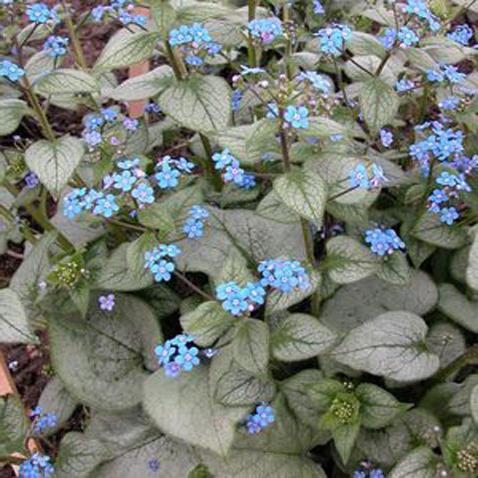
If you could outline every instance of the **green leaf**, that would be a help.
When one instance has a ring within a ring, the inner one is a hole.
[[[382,126],[391,123],[398,111],[400,100],[395,90],[380,78],[373,78],[363,83],[359,98],[360,106],[365,121],[373,133],[377,133]]]
[[[360,422],[352,424],[339,426],[332,431],[332,435],[334,442],[335,447],[343,463],[346,464],[350,457],[358,436],[360,429]]]
[[[327,241],[327,252],[326,265],[327,271],[333,281],[339,284],[345,284],[352,283],[376,273],[380,270],[380,261],[378,257],[370,252],[369,248],[361,244],[356,240],[346,236],[338,236]]]
[[[107,43],[95,65],[94,69],[98,71],[105,70],[109,70],[123,67],[138,63],[148,59],[152,56],[160,36],[157,32],[145,32],[131,33],[125,30],[122,30],[111,38]]]
[[[44,96],[52,95],[71,94],[82,94],[99,92],[100,86],[98,81],[92,76],[84,71],[73,69],[57,69],[45,75],[38,79],[35,85],[36,91]]]
[[[351,133],[345,126],[325,116],[316,117],[310,118],[309,123],[309,127],[300,132],[300,135],[306,138],[309,137],[317,137],[323,139],[327,139],[334,135],[340,135],[347,136]]]
[[[399,462],[391,471],[388,478],[435,478],[437,470],[438,458],[432,451],[430,448],[423,447],[415,450],[408,454],[402,459]]]
[[[146,377],[145,366],[152,368],[157,366],[153,351],[154,347],[163,340],[152,309],[142,301],[132,296],[116,294],[114,312],[104,312],[99,309],[97,294],[92,298],[89,313],[86,319],[75,316],[49,317],[49,335],[52,361],[54,368],[70,393],[83,403],[101,410],[117,412],[135,406],[140,402],[142,384]]]
[[[464,229],[454,226],[449,226],[441,222],[438,215],[426,212],[421,217],[410,233],[415,237],[429,244],[447,249],[459,249],[467,243],[467,235]]]
[[[478,302],[469,301],[457,288],[450,284],[440,284],[439,289],[439,296],[438,309],[449,318],[471,332],[478,333]]]
[[[136,444],[117,456],[116,458],[103,464],[95,470],[91,476],[98,478],[116,478],[120,476],[123,478],[145,478],[149,476],[154,476],[154,472],[148,470],[148,462],[154,458],[159,460],[160,466],[159,476],[179,478],[188,476],[188,472],[193,469],[197,462],[193,449],[182,443],[175,442],[165,436],[158,436],[142,443]]]
[[[222,78],[214,76],[192,76],[169,87],[160,95],[158,102],[163,112],[184,127],[204,134],[227,128],[231,115],[230,89],[226,81]]]
[[[361,421],[362,425],[368,428],[377,429],[382,428],[390,423],[400,414],[406,411],[411,405],[402,404],[390,393],[375,385],[363,383],[357,387],[355,393],[361,404],[360,411]]]
[[[28,105],[22,100],[12,98],[0,99],[0,112],[2,119],[0,126],[0,136],[5,136],[14,132],[20,124],[24,115],[28,112]]]
[[[51,56],[50,52],[42,50],[32,55],[28,60],[25,65],[25,71],[28,79],[32,85],[35,85],[35,82],[53,71],[55,67],[55,63],[56,59]]]
[[[317,174],[310,171],[302,171],[298,170],[284,175],[274,181],[273,188],[275,192],[285,205],[302,217],[312,222],[319,228],[321,228],[327,200],[327,186],[322,177]]]
[[[88,478],[96,467],[102,462],[110,458],[110,453],[104,443],[93,438],[86,438],[83,434],[75,432],[70,432],[62,438],[59,450],[58,455],[55,461],[55,478]]]
[[[54,413],[57,418],[57,423],[54,427],[50,427],[44,431],[44,436],[49,436],[55,433],[66,424],[68,420],[72,415],[79,403],[68,391],[61,380],[55,376],[48,383],[42,392],[37,405],[42,409],[43,413]]]
[[[230,255],[226,259],[224,265],[219,273],[215,278],[215,282],[217,285],[232,281],[237,283],[239,286],[244,287],[249,282],[254,282],[254,276],[248,268],[246,259],[238,252],[233,250]]]
[[[344,384],[336,380],[330,379],[323,379],[308,387],[307,392],[310,397],[319,411],[324,412],[328,410],[331,406],[333,401],[337,395],[345,391],[345,387]]]
[[[169,0],[150,0],[151,8],[151,16],[157,29],[160,33],[163,38],[167,38],[170,31],[174,26],[176,20],[177,14],[175,9]]]
[[[251,406],[263,401],[271,401],[275,394],[275,385],[272,379],[261,377],[257,377],[240,367],[234,359],[232,350],[232,346],[227,346],[220,351],[212,360],[209,372],[209,382],[213,395],[214,400],[226,406]]]
[[[270,338],[268,325],[264,322],[254,319],[246,319],[239,327],[233,341],[233,350],[234,358],[239,365],[247,371],[257,375],[266,374],[270,355],[269,346]]]
[[[181,326],[187,333],[194,337],[195,343],[202,347],[210,347],[231,328],[235,321],[233,317],[223,309],[223,307],[217,301],[209,301],[201,304],[191,312],[181,316],[180,320]]]
[[[466,280],[469,286],[474,290],[478,291],[478,234],[476,234],[468,256],[468,265],[466,269]]]
[[[312,427],[317,427],[321,414],[309,391],[313,385],[323,380],[323,373],[316,369],[306,369],[294,375],[280,384],[280,389],[284,394],[287,400],[288,406],[299,419],[306,424]]]
[[[272,351],[272,355],[278,360],[289,362],[304,360],[319,355],[329,349],[335,342],[337,337],[336,334],[321,324],[315,317],[304,314],[292,314],[282,321],[277,328],[273,331],[271,339]]]
[[[341,343],[332,353],[333,358],[340,363],[365,372],[386,377],[397,381],[406,382],[421,380],[431,376],[439,369],[439,357],[429,352],[426,347],[425,340],[428,328],[422,318],[409,312],[397,311],[383,314],[351,330]]]
[[[355,55],[368,55],[372,54],[382,58],[387,54],[386,50],[382,43],[378,40],[376,36],[363,32],[358,31],[354,31],[351,38],[347,42],[347,48]]]
[[[144,385],[143,402],[144,409],[151,417],[159,429],[176,439],[182,440],[192,445],[204,448],[220,455],[226,456],[233,442],[237,422],[247,413],[248,407],[227,408],[213,400],[208,379],[208,369],[202,366],[194,368],[191,372],[182,374],[173,380],[166,376],[162,369],[147,379]]]
[[[126,256],[127,266],[128,270],[134,278],[141,282],[150,281],[150,272],[145,267],[145,253],[152,250],[158,243],[158,242],[154,234],[149,232],[144,234],[127,246]]]
[[[401,310],[412,312],[418,315],[424,315],[434,308],[438,300],[438,291],[433,281],[423,271],[414,271],[410,281],[406,286],[396,286],[374,277],[367,278],[355,283],[341,287],[331,298],[324,302],[320,318],[321,322],[331,329],[345,332],[372,319],[385,312]]]
[[[396,285],[405,285],[409,283],[411,276],[411,269],[409,265],[405,254],[399,251],[395,251],[393,254],[386,257],[382,260],[381,266],[377,273],[377,276],[385,281],[389,282]]]
[[[464,353],[466,349],[466,345],[464,337],[460,328],[448,322],[434,322],[430,328],[426,341],[429,350],[439,356],[440,360],[440,368],[444,368]]]
[[[37,343],[38,339],[30,329],[24,307],[17,293],[13,290],[9,288],[0,290],[0,340],[4,343]]]
[[[138,213],[138,218],[140,223],[145,226],[152,229],[158,230],[161,235],[166,235],[175,228],[175,223],[173,218],[167,208],[162,203],[154,203],[143,209],[140,209]]]
[[[67,184],[85,153],[83,143],[80,139],[67,135],[60,138],[54,143],[45,140],[41,140],[34,143],[25,151],[25,160],[30,170],[36,174],[42,182],[54,196],[58,197],[63,189]]]
[[[22,402],[18,396],[14,395],[7,395],[0,398],[0,456],[7,456],[14,453],[22,452],[25,448],[25,440],[28,434],[30,426],[29,420],[26,417]]]
[[[152,284],[153,278],[151,274],[143,274],[139,280],[135,273],[139,271],[135,268],[132,272],[127,257],[130,245],[129,243],[124,243],[113,251],[111,255],[101,269],[95,279],[94,287],[98,289],[120,291],[131,291],[140,290],[145,288]]]
[[[162,65],[157,68],[145,74],[130,78],[114,89],[108,96],[118,101],[131,101],[140,100],[153,97],[163,92],[172,82],[174,78],[173,70],[167,65]]]

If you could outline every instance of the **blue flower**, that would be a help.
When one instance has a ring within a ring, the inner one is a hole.
[[[324,53],[336,56],[340,56],[345,48],[345,43],[352,37],[352,31],[348,26],[335,23],[328,27],[322,29],[316,34],[319,38],[320,46],[320,50]]]
[[[155,281],[158,282],[167,281],[171,280],[171,273],[174,271],[175,267],[174,263],[164,260],[160,260],[159,262],[154,264],[150,269],[154,276]]]
[[[0,76],[8,78],[11,82],[16,82],[25,75],[25,71],[21,68],[8,60],[4,60],[0,62]]]
[[[198,205],[193,205],[190,209],[188,213],[193,219],[200,220],[205,219],[209,217],[209,213],[205,208]]]
[[[381,129],[380,132],[380,136],[382,145],[387,148],[391,146],[393,142],[393,136],[392,132],[389,131],[384,129]]]
[[[158,345],[154,351],[157,358],[160,366],[169,363],[171,358],[176,352],[176,348],[172,345],[170,341],[166,341],[163,345]]]
[[[176,245],[166,245],[162,244],[152,250],[145,253],[145,268],[150,270],[157,282],[168,281],[171,279],[171,274],[175,269],[174,263],[164,259],[168,257],[172,258],[176,257],[181,251]]]
[[[393,28],[385,28],[383,36],[379,37],[380,42],[384,45],[385,48],[390,49],[394,46],[397,36],[397,31]]]
[[[125,170],[130,170],[136,168],[140,165],[140,161],[138,157],[132,160],[125,158],[120,160],[116,163],[119,168]]]
[[[349,177],[349,181],[350,187],[355,188],[370,189],[370,183],[368,175],[367,169],[364,164],[360,163],[352,170]]]
[[[257,406],[254,412],[247,417],[246,423],[246,427],[249,434],[256,434],[268,427],[275,421],[275,414],[273,408],[269,405],[264,402]]]
[[[50,9],[46,4],[42,3],[39,3],[32,5],[27,8],[26,13],[30,21],[39,24],[46,23],[50,20],[58,21],[58,17],[55,11]]]
[[[468,24],[463,24],[458,26],[451,32],[447,34],[448,38],[462,45],[467,46],[475,34]]]
[[[155,177],[158,183],[158,186],[162,189],[168,189],[176,187],[179,183],[179,178],[182,174],[177,170],[173,169],[168,166],[163,166],[160,171],[155,174]]]
[[[249,309],[249,305],[243,294],[241,290],[239,293],[233,295],[227,299],[223,303],[223,308],[227,311],[236,316],[240,315],[245,312]]]
[[[113,174],[114,185],[113,183],[114,188],[118,189],[124,192],[129,192],[137,181],[137,177],[133,175],[130,171],[127,170],[120,173]]]
[[[164,366],[165,372],[166,375],[173,378],[178,376],[181,370],[181,366],[177,363],[173,362],[169,362]]]
[[[258,283],[254,283],[248,282],[243,291],[246,299],[250,302],[260,305],[264,304],[264,300],[265,298],[266,292],[259,282]]]
[[[267,44],[271,43],[276,37],[283,35],[282,25],[279,19],[274,17],[263,19],[255,19],[249,22],[248,27],[251,36],[260,39],[262,43]]]
[[[240,108],[241,101],[243,97],[243,94],[241,90],[237,89],[235,89],[232,94],[231,99],[231,107],[233,112],[238,112]]]
[[[22,462],[20,466],[19,471],[20,478],[48,478],[53,476],[54,472],[54,468],[50,461],[50,457],[43,455],[39,453],[34,453],[29,459]]]
[[[404,12],[409,14],[414,15],[423,20],[427,21],[432,31],[436,31],[440,29],[441,25],[437,18],[432,14],[426,3],[422,0],[407,0],[407,4],[402,7]]]
[[[457,109],[461,102],[461,98],[454,96],[450,96],[438,103],[438,106],[443,110],[452,111]]]
[[[326,78],[326,77],[317,73],[313,71],[307,71],[300,73],[297,78],[300,81],[306,81],[310,83],[313,88],[321,92],[324,96],[328,96],[331,92],[331,86],[330,82]]]
[[[101,110],[101,114],[106,121],[108,122],[112,122],[117,120],[119,115],[117,110],[113,108],[109,107],[110,108],[102,108]]]
[[[431,82],[435,82],[442,83],[446,81],[452,84],[458,84],[462,82],[466,79],[466,75],[458,71],[457,67],[453,66],[454,65],[439,64],[437,69],[431,69],[427,70],[427,79]]]
[[[204,63],[203,59],[196,55],[187,55],[185,59],[186,63],[192,66],[200,66]]]
[[[136,131],[139,127],[139,120],[133,118],[129,118],[128,117],[124,118],[122,123],[125,129],[132,132]]]
[[[374,228],[366,231],[365,242],[369,244],[372,252],[380,256],[390,255],[396,250],[405,249],[405,245],[393,229],[388,229]]]
[[[84,122],[87,129],[91,130],[95,130],[99,128],[104,125],[105,121],[104,117],[102,115],[98,114],[92,114],[85,117]]]
[[[406,79],[400,79],[402,80],[398,80],[395,84],[395,88],[397,92],[406,92],[411,90],[415,87],[415,83],[413,81]]]
[[[318,15],[322,15],[325,14],[325,10],[320,0],[313,0],[313,10],[314,14]]]
[[[65,55],[67,51],[67,47],[69,43],[69,38],[65,37],[52,35],[48,38],[44,44],[43,49],[48,52],[49,56],[56,58]]]
[[[98,299],[99,306],[101,310],[109,312],[113,311],[115,306],[115,295],[113,294],[109,294],[104,296],[100,296]]]
[[[193,39],[192,35],[188,26],[183,25],[176,29],[172,30],[169,35],[169,40],[170,44],[174,46],[179,45],[185,44],[191,42]]]
[[[24,178],[24,180],[28,189],[32,189],[36,187],[40,182],[38,177],[35,173],[31,172],[29,172]]]
[[[154,201],[154,190],[149,184],[145,183],[141,183],[133,189],[132,193],[132,197],[137,200],[141,204],[152,204]]]
[[[183,232],[186,234],[188,238],[193,239],[201,238],[204,234],[204,223],[196,220],[192,218],[188,218],[183,227]]]
[[[224,283],[219,285],[216,289],[216,296],[220,301],[226,300],[240,293],[240,287],[234,282],[227,282],[229,283]]]
[[[448,225],[452,225],[455,221],[455,220],[459,218],[459,214],[457,210],[453,207],[446,207],[441,209],[440,214],[440,221]]]
[[[305,129],[309,127],[308,117],[309,113],[307,108],[303,106],[299,107],[289,106],[285,109],[284,118],[293,128],[300,129]]]
[[[160,469],[160,462],[158,459],[154,458],[155,459],[150,459],[148,462],[148,467],[151,471],[156,472],[158,472]]]
[[[112,215],[120,209],[116,202],[116,198],[111,194],[109,194],[104,197],[98,199],[95,206],[93,210],[93,214],[97,215],[101,215],[107,218],[114,216]]]
[[[305,289],[310,286],[310,280],[305,270],[298,261],[293,261],[276,259],[262,261],[259,265],[258,270],[262,276],[260,283],[264,287],[269,286],[278,289],[283,292],[287,293],[295,289]]]
[[[265,73],[265,70],[263,68],[255,67],[249,67],[244,65],[240,65],[241,70],[241,74],[242,76],[253,75],[258,74]]]
[[[415,45],[419,42],[419,38],[415,32],[409,28],[404,26],[399,30],[398,34],[398,38],[401,43],[400,44],[401,47],[411,47]]]
[[[180,365],[182,370],[189,372],[196,366],[200,363],[198,356],[199,350],[195,347],[189,347],[183,346],[179,348],[178,354],[174,359],[176,363]]]

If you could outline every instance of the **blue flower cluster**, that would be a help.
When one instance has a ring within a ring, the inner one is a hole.
[[[204,220],[209,217],[209,212],[204,208],[198,205],[195,205],[189,209],[188,214],[188,218],[185,223],[183,227],[183,232],[191,239],[196,239],[202,237],[204,233]]]
[[[428,210],[432,213],[439,214],[440,218],[440,221],[448,225],[452,225],[459,217],[459,211],[454,207],[450,205],[450,201],[457,200],[459,199],[459,194],[463,192],[471,192],[471,188],[462,175],[458,175],[452,174],[444,170],[436,179],[436,183],[441,187],[434,190],[428,198]]]
[[[409,91],[415,88],[415,83],[411,80],[404,78],[400,80],[398,80],[395,84],[395,88],[397,92],[402,93]]]
[[[53,35],[48,37],[48,38],[45,42],[43,47],[44,51],[48,52],[49,56],[56,58],[63,56],[66,54],[69,42],[69,38],[60,36]]]
[[[246,420],[246,426],[248,434],[258,434],[264,429],[270,426],[275,420],[275,414],[273,408],[265,402],[263,402],[256,407],[255,411],[248,416]]]
[[[393,229],[374,228],[366,231],[365,242],[369,244],[372,252],[380,256],[391,255],[396,250],[405,249],[405,244]]]
[[[198,348],[192,345],[193,339],[189,334],[181,334],[168,341],[161,345],[158,345],[155,349],[155,353],[157,357],[159,365],[164,368],[165,374],[170,377],[177,377],[181,371],[190,372],[195,366],[199,365],[200,361],[198,356],[199,352]]]
[[[281,23],[279,19],[275,17],[269,17],[271,18],[259,19],[255,19],[249,22],[248,27],[250,33],[252,37],[259,39],[262,43],[267,44],[273,42],[275,38],[283,35],[283,31]]]
[[[172,158],[169,156],[165,156],[159,160],[156,166],[156,172],[154,176],[160,189],[170,189],[178,186],[180,178],[184,173],[191,173],[195,165],[182,157],[176,158]]]
[[[391,146],[393,142],[393,133],[387,130],[381,128],[380,133],[380,137],[382,145],[387,148]]]
[[[460,44],[465,46],[469,45],[470,41],[474,36],[474,32],[470,26],[466,24],[458,26],[451,32],[447,34],[448,38]]]
[[[93,18],[96,22],[100,22],[108,15],[116,19],[124,25],[135,24],[145,27],[147,23],[147,16],[132,13],[135,6],[134,2],[130,0],[112,0],[109,5],[101,5],[94,8],[91,13]]]
[[[249,189],[255,187],[256,183],[253,175],[245,172],[240,166],[239,162],[230,152],[227,148],[220,153],[215,153],[212,157],[215,164],[215,169],[223,172],[223,178],[226,183],[232,182],[240,188]]]
[[[197,67],[203,65],[206,56],[213,56],[219,53],[222,47],[218,43],[213,42],[208,30],[198,23],[194,23],[192,26],[183,25],[178,28],[171,31],[169,35],[169,41],[171,45],[179,48],[184,56],[187,64]]]
[[[84,140],[90,148],[92,150],[99,146],[105,139],[103,136],[104,132],[110,128],[117,127],[120,123],[127,132],[133,132],[137,130],[139,126],[139,121],[120,114],[116,108],[108,107],[110,108],[104,108],[98,113],[90,114],[84,117],[85,128],[82,133],[82,136]],[[109,141],[111,145],[116,146],[120,145],[120,141],[116,136],[112,136]]]
[[[173,259],[181,253],[181,251],[176,245],[172,244],[170,245],[160,244],[151,251],[147,251],[144,256],[145,260],[145,269],[149,269],[154,276],[156,282],[168,281],[171,280],[171,275],[175,269],[175,264],[169,259]]]
[[[47,4],[43,3],[37,3],[32,5],[27,8],[26,13],[27,16],[30,21],[37,24],[42,24],[46,23],[51,20],[56,23],[60,21],[56,10],[50,8]]]
[[[50,461],[50,457],[43,455],[39,453],[35,453],[27,460],[21,463],[19,470],[19,474],[20,478],[45,478],[52,477],[54,473],[54,468]]]
[[[77,188],[64,197],[64,215],[70,219],[73,219],[83,211],[89,211],[95,215],[100,215],[106,218],[112,217],[120,208],[116,201],[116,197],[111,194],[106,194],[95,189]]]
[[[4,60],[0,62],[0,76],[8,79],[13,82],[16,82],[25,75],[25,71],[21,68],[15,64],[8,60]]]
[[[428,25],[433,32],[437,31],[441,28],[441,24],[435,15],[431,11],[424,0],[407,0],[405,5],[402,6],[404,13],[418,17],[420,19],[427,21]]]
[[[235,282],[230,282],[220,284],[216,289],[216,296],[222,303],[223,308],[234,316],[239,316],[247,312],[251,312],[258,306],[264,303],[266,292],[260,283],[247,283],[245,287],[241,287]]]
[[[360,468],[360,469],[354,471],[353,478],[385,478],[384,472],[379,468],[375,468],[371,466],[369,462],[364,462]]]
[[[396,42],[401,48],[406,48],[414,46],[419,43],[420,39],[418,35],[411,29],[403,25],[398,31],[393,28],[389,28],[385,29],[383,36],[379,38],[381,42],[385,48],[390,49],[395,46]]]
[[[309,127],[309,122],[308,117],[309,113],[308,109],[304,106],[294,107],[296,106],[287,106],[284,112],[284,119],[287,124],[291,127],[297,129],[305,129]]]
[[[464,149],[464,133],[460,130],[454,130],[450,128],[446,128],[443,124],[437,121],[423,123],[415,127],[416,132],[430,131],[430,133],[426,138],[411,145],[409,149],[411,155],[413,159],[419,162],[421,170],[424,174],[428,174],[430,161],[434,158],[442,162],[454,159],[463,155]]]
[[[279,290],[286,293],[290,292],[295,289],[305,289],[310,286],[310,280],[306,271],[298,261],[294,261],[278,259],[262,261],[259,265],[258,270],[262,276],[260,283],[264,287],[268,286]]]
[[[339,57],[343,52],[345,48],[345,43],[352,37],[352,30],[346,25],[335,23],[328,27],[319,30],[317,34],[320,44],[320,50],[324,53]]]
[[[29,416],[33,421],[33,432],[38,435],[49,429],[56,427],[58,423],[58,418],[56,414],[52,413],[44,413],[42,408],[37,406],[32,411]]]
[[[349,184],[351,188],[370,189],[376,188],[380,186],[387,181],[382,168],[378,164],[373,163],[371,167],[371,172],[370,176],[366,166],[362,163],[359,163],[351,172],[349,178]]]
[[[325,10],[320,0],[313,0],[313,10],[314,14],[319,15],[323,15],[325,14]]]
[[[313,71],[306,71],[301,73],[297,76],[297,80],[309,83],[313,88],[321,93],[323,97],[328,97],[332,93],[332,89],[331,84],[324,75],[321,75]]]
[[[451,65],[443,64],[439,64],[437,69],[430,69],[426,71],[427,78],[430,82],[437,83],[443,83],[448,82],[451,84],[458,84],[464,81],[466,77],[465,74],[458,71],[457,67]]]
[[[438,103],[439,108],[445,111],[453,111],[457,109],[460,106],[461,102],[461,98],[460,98],[456,96],[449,96]]]

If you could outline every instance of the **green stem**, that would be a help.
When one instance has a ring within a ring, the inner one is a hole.
[[[468,349],[465,353],[460,356],[436,374],[434,378],[434,382],[443,382],[447,380],[452,375],[460,370],[464,367],[468,365],[474,365],[478,364],[478,345],[474,345]]]
[[[67,28],[68,33],[72,43],[74,53],[78,64],[82,69],[86,71],[88,67],[81,44],[79,39],[71,16],[65,1],[61,1],[63,6],[65,14],[65,24]]]

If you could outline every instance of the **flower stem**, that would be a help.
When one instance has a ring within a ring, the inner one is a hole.
[[[474,365],[478,364],[478,344],[471,347],[464,353],[436,374],[433,380],[435,382],[443,382],[445,381],[456,372],[457,372],[467,365]]]

